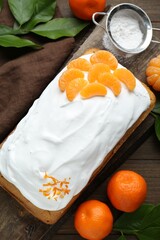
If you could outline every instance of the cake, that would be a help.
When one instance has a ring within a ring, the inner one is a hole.
[[[49,224],[54,224],[67,210],[74,202],[91,180],[92,181],[120,147],[147,116],[154,106],[155,100],[154,94],[127,69],[118,63],[116,58],[109,52],[104,50],[90,50],[75,60],[70,61],[47,87],[40,96],[34,103],[26,115],[19,123],[14,130],[1,145],[0,154],[0,184],[6,190],[30,212],[36,217],[42,221]]]

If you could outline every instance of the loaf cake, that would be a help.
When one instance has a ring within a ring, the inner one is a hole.
[[[118,63],[117,59],[109,51],[91,49],[82,56],[69,62],[47,87],[40,96],[34,103],[25,117],[22,119],[14,130],[1,145],[0,154],[0,185],[25,207],[29,212],[42,221],[49,224],[54,224],[67,210],[74,202],[88,184],[92,181],[120,147],[142,122],[147,116],[153,108],[155,101],[154,94],[143,84],[127,69]]]

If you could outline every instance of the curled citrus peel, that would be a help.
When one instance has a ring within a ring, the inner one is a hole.
[[[49,199],[52,199],[56,201],[59,199],[57,198],[64,198],[67,193],[68,195],[70,191],[69,187],[70,181],[69,183],[70,177],[68,181],[67,181],[65,177],[65,179],[61,181],[51,176],[50,176],[46,173],[45,172],[44,179],[49,179],[50,181],[48,182],[43,184],[44,189],[39,189],[39,192],[42,192],[43,196],[44,196]]]

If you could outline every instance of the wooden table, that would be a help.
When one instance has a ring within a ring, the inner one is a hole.
[[[46,225],[36,220],[27,212],[11,197],[0,188],[0,194],[4,200],[1,206],[1,209],[7,209],[7,214],[2,211],[1,216],[2,222],[0,226],[0,240],[7,240],[11,239],[16,240],[37,240],[41,239],[60,240],[78,240],[82,239],[77,233],[74,228],[73,222],[75,209],[63,218],[63,223],[59,224],[56,229],[52,231],[53,226]],[[129,156],[124,154],[125,161],[121,160],[122,164],[115,169],[128,169],[133,170],[143,175],[148,184],[148,192],[146,202],[151,203],[158,204],[160,200],[160,143],[156,138],[153,126],[153,119],[151,119],[149,125],[145,125],[148,129],[147,133],[144,138],[141,131],[140,141],[137,141],[138,145],[135,138],[134,142],[135,146],[132,150],[136,148],[138,149]],[[145,1],[141,0],[129,1],[128,2],[136,4],[146,11],[151,19],[154,27],[160,28],[160,0],[147,0]],[[70,57],[76,56],[77,52],[80,54],[84,47],[94,47],[94,40],[92,45],[88,40],[93,33],[92,37],[96,36],[94,26],[91,26],[91,29],[88,29],[79,34],[76,40],[75,48]],[[96,199],[107,202],[106,187],[108,178],[106,178],[93,190],[91,192],[85,199]],[[72,15],[66,0],[56,0],[64,16],[68,17]],[[133,67],[139,75],[137,76],[143,79],[145,78],[144,69],[144,63],[133,61]],[[150,52],[152,57],[158,53],[160,54],[160,45],[157,44],[155,48],[155,44]],[[119,239],[117,234],[113,233],[105,239],[114,240]],[[107,4],[117,5],[121,2],[117,0],[108,0]],[[155,32],[154,37],[156,40],[160,39],[160,32]],[[145,63],[149,60],[148,54],[146,56]],[[129,240],[135,239],[132,237],[128,237]],[[123,149],[123,150],[125,154],[125,149]]]

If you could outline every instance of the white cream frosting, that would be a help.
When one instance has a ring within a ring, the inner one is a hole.
[[[100,165],[104,158],[123,136],[128,129],[150,105],[150,99],[146,90],[140,82],[136,78],[136,86],[133,92],[129,91],[123,83],[120,96],[115,97],[111,90],[107,88],[107,95],[104,97],[95,97],[84,100],[78,95],[72,103],[68,101],[65,94],[60,91],[58,85],[58,81],[61,71],[44,91],[38,100],[36,100],[26,116],[21,120],[16,129],[8,138],[0,151],[0,172],[8,181],[15,185],[26,198],[39,208],[47,210],[58,210],[64,208],[74,196],[82,190],[88,182],[95,169]],[[70,192],[63,197],[56,200],[48,199],[39,191],[47,179],[43,179],[46,171],[49,175],[61,180],[70,178],[69,185]],[[91,55],[85,55],[84,58],[89,59]]]

